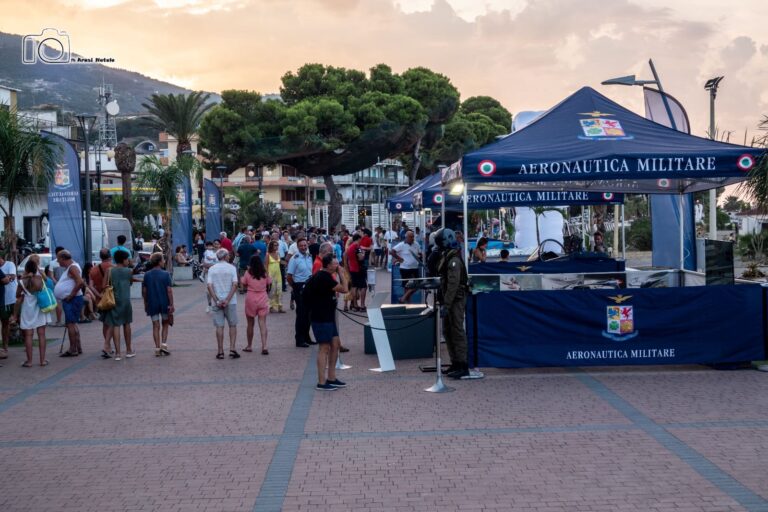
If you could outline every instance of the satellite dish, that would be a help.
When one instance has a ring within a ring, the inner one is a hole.
[[[116,116],[119,112],[119,106],[117,102],[118,101],[112,100],[106,104],[105,109],[106,113],[111,116]]]

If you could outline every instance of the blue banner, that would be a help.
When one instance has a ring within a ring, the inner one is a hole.
[[[48,187],[47,195],[49,228],[51,249],[60,246],[66,248],[72,255],[73,259],[82,266],[85,260],[83,218],[84,213],[81,200],[80,177],[80,164],[78,156],[75,150],[65,138],[53,133],[42,131],[42,136],[46,139],[53,141],[60,149],[60,154],[56,168],[52,171],[54,175]]]
[[[467,300],[467,324],[471,355],[473,351],[473,339],[477,334],[479,366],[512,368],[517,367],[670,364],[698,364],[739,362],[765,359],[763,315],[763,290],[758,285],[642,289],[496,292],[474,295]]]
[[[696,270],[695,236],[696,238],[693,199],[692,194],[684,194],[680,197],[676,195],[661,194],[651,196],[652,242],[652,266],[661,267],[680,268],[680,220],[679,199],[682,203],[684,238],[683,242],[684,270]]]
[[[467,210],[508,208],[518,206],[547,206],[624,204],[624,194],[580,191],[564,191],[552,190],[536,191],[512,190],[476,191],[472,190],[467,192]],[[456,195],[446,194],[438,188],[421,191],[421,207],[435,209],[440,208],[445,200],[446,210],[463,210],[462,195]]]
[[[192,223],[191,204],[192,200],[191,193],[191,183],[189,177],[185,177],[182,183],[177,186],[177,205],[172,214],[172,243],[171,250],[174,255],[177,247],[183,244],[191,251],[192,245]]]
[[[207,239],[212,240],[219,237],[219,233],[222,231],[221,212],[221,192],[214,182],[208,179],[204,179],[204,196],[205,218],[205,228]]]

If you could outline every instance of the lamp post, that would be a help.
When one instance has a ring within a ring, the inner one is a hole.
[[[227,165],[217,165],[216,168],[218,172],[219,176],[220,192],[220,205],[223,206],[224,200],[224,191],[223,187],[224,175],[227,169]],[[223,207],[220,208],[221,222],[222,229],[224,229],[224,209]]]
[[[710,94],[710,114],[709,135],[710,139],[715,140],[715,100],[719,84],[724,77],[720,76],[707,80],[704,87]],[[709,214],[709,237],[713,240],[717,240],[716,209],[716,189],[709,190],[709,201],[710,205]]]
[[[203,176],[201,172],[199,183],[198,198],[200,209],[200,222],[198,225],[198,230],[201,230],[204,219],[205,218],[203,213],[204,203],[204,189]],[[195,152],[190,149],[186,149],[182,151],[182,155],[187,157],[194,158]]]
[[[667,115],[672,129],[678,130],[666,95],[652,60],[653,59],[649,59],[649,64],[654,80],[637,80],[635,75],[630,75],[611,79],[601,82],[602,85],[624,85],[628,86],[641,85],[641,86],[655,84],[658,88]],[[682,206],[682,196],[678,194],[678,207],[680,214],[680,269],[684,268],[684,240]],[[614,223],[614,252],[618,252],[618,223]],[[615,204],[614,209],[614,219],[618,218],[619,207]],[[622,227],[624,223],[624,219],[622,217]]]
[[[85,248],[85,264],[90,263],[92,258],[91,205],[91,191],[90,180],[89,157],[89,146],[90,132],[98,116],[90,114],[81,114],[76,116],[79,126],[83,132],[84,142],[85,178],[85,197],[86,201],[85,212]]]

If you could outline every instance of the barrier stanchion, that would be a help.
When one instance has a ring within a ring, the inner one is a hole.
[[[445,385],[442,378],[442,370],[440,342],[442,333],[441,330],[440,305],[438,299],[438,293],[433,293],[433,313],[435,317],[434,343],[435,357],[435,374],[436,376],[434,384],[428,388],[424,389],[424,391],[434,393],[443,393],[455,391],[455,389]]]
[[[335,369],[340,370],[352,369],[352,366],[344,364],[342,360],[341,352],[339,351],[336,362],[335,367]],[[337,309],[335,313],[336,319],[336,325],[339,326],[339,320],[338,316],[339,316],[338,310]]]

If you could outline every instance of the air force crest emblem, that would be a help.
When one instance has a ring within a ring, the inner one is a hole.
[[[208,195],[208,206],[212,207],[216,207],[217,205],[216,199],[216,195],[212,193]]]
[[[63,165],[58,165],[56,168],[54,178],[54,186],[57,188],[68,188],[71,184],[70,174],[68,166]]]
[[[634,338],[640,333],[635,330],[634,319],[634,310],[632,305],[622,304],[628,297],[619,296],[619,297],[610,297],[618,304],[606,306],[606,328],[602,333],[603,336],[614,341],[625,341]],[[616,300],[620,297],[622,300]]]

